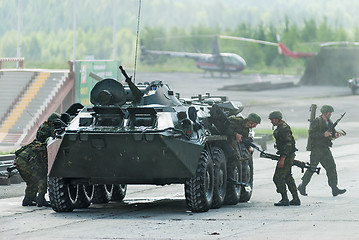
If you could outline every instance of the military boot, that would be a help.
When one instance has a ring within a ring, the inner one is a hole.
[[[47,207],[51,207],[51,203],[45,199],[44,195],[39,195],[37,198],[37,206],[40,207],[44,207],[42,206]]]
[[[287,194],[288,193],[281,193],[282,197],[282,198],[279,202],[275,203],[274,202],[274,206],[289,206],[289,200]]]
[[[25,196],[22,202],[22,206],[36,206],[37,204],[35,200],[29,197]]]
[[[301,203],[297,193],[293,193],[295,194],[291,194],[293,195],[293,199],[288,203],[291,205],[297,206],[301,205]]]
[[[342,194],[344,194],[346,191],[346,189],[340,189],[336,186],[334,187],[332,187],[332,195],[335,196]]]
[[[301,183],[300,185],[299,183],[297,190],[298,188],[299,193],[304,196],[305,196],[309,195],[306,193],[306,186]]]

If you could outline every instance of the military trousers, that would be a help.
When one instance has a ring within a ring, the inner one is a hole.
[[[40,195],[44,195],[47,191],[47,177],[45,172],[41,169],[40,171],[38,164],[34,162],[34,163],[30,162],[26,159],[24,159],[20,157],[16,157],[15,161],[17,170],[18,170],[20,175],[24,180],[26,182],[25,197],[27,197],[30,199],[36,199],[37,192]]]
[[[320,163],[326,171],[326,173],[328,181],[328,185],[331,187],[336,187],[338,183],[338,180],[336,166],[334,159],[330,150],[329,147],[321,148],[315,147],[317,148],[312,148],[312,150],[310,156],[310,164],[315,167]],[[306,186],[309,183],[314,172],[307,169],[302,178],[302,185]]]
[[[276,189],[277,192],[283,194],[287,192],[286,187],[287,186],[292,195],[296,195],[297,193],[297,189],[294,178],[293,179],[292,172],[292,167],[295,156],[294,153],[293,155],[286,158],[285,160],[284,167],[282,168],[276,167],[275,172],[273,178],[273,182],[275,183]]]

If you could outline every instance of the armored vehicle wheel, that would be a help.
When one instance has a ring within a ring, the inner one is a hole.
[[[214,188],[213,197],[212,208],[220,208],[223,204],[225,197],[227,185],[227,173],[226,158],[224,153],[222,149],[214,146],[213,151],[214,173]]]
[[[250,200],[253,190],[253,159],[251,156],[250,159],[247,161],[242,163],[242,181],[248,185],[246,186],[242,186],[240,200],[238,201],[242,202],[246,202]]]
[[[75,208],[88,208],[90,205],[94,195],[94,185],[86,185],[80,184],[79,187],[78,199],[76,203],[75,204]]]
[[[241,194],[241,190],[242,186],[238,184],[242,182],[242,173],[241,175],[242,169],[242,163],[241,161],[237,161],[237,163],[229,163],[229,165],[227,165],[227,186],[226,193],[224,201],[224,204],[229,205],[236,205],[239,201]]]
[[[99,204],[108,203],[111,199],[113,191],[113,185],[96,185],[94,188],[94,194],[93,198],[92,203],[97,204]]]
[[[209,210],[212,204],[213,199],[214,179],[214,169],[213,162],[209,155],[208,151],[204,149],[201,153],[196,173],[196,176],[193,177],[185,183],[185,193],[186,203],[189,210],[193,212],[205,212]]]
[[[78,185],[69,184],[67,180],[65,178],[55,177],[50,177],[48,183],[49,192],[49,196],[51,203],[52,209],[57,212],[69,212],[73,211],[74,208],[78,198]]]
[[[113,188],[112,199],[110,200],[115,201],[122,201],[125,197],[127,189],[127,185],[125,184],[117,184],[119,185],[114,185]]]

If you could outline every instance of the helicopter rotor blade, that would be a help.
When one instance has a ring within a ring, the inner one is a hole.
[[[260,40],[247,38],[241,37],[228,36],[222,35],[217,36],[222,39],[226,39],[237,40],[251,42],[258,43],[266,45],[278,46],[280,44],[271,42]]]

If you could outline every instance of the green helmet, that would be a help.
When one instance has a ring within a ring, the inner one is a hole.
[[[48,121],[51,122],[52,122],[57,119],[60,119],[61,115],[57,113],[53,113],[48,117]]]
[[[282,113],[279,111],[274,111],[270,113],[268,118],[271,119],[280,119],[280,121],[283,117]]]
[[[334,108],[332,106],[328,105],[323,105],[321,108],[321,113],[323,113],[334,112]]]
[[[260,116],[255,113],[250,113],[247,118],[249,120],[258,124],[260,124],[261,120]]]

